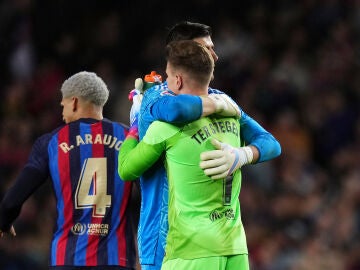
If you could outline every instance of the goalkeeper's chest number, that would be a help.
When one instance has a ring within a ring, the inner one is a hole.
[[[93,217],[104,217],[106,210],[106,208],[111,206],[111,195],[107,195],[107,161],[105,157],[100,158],[89,158],[84,161],[81,172],[78,182],[75,194],[75,209],[84,209],[93,208]]]

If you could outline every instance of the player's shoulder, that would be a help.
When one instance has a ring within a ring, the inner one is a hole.
[[[111,120],[107,118],[103,118],[102,122],[109,125],[114,125],[121,128],[128,129],[129,127],[129,126],[121,122]]]
[[[64,128],[68,125],[66,124],[65,123],[61,125],[49,132],[44,134],[38,138],[41,140],[45,140],[47,139],[49,140],[57,134]]]
[[[159,128],[164,128],[168,129],[167,128],[175,126],[176,128],[176,126],[170,123],[165,122],[163,121],[157,120],[153,122],[152,121],[151,127],[152,125],[154,129]]]
[[[218,89],[213,88],[209,87],[208,89],[208,93],[211,94],[226,94],[224,92]]]
[[[148,140],[150,136],[151,137],[153,142],[156,141],[157,143],[160,141],[166,140],[167,138],[171,137],[180,131],[180,127],[177,126],[172,124],[157,120],[152,123],[149,127],[146,134]]]
[[[163,82],[165,83],[158,84],[146,90],[144,94],[144,99],[148,98],[152,98],[152,99],[160,97],[169,95],[173,96],[174,94],[168,87],[167,82]]]
[[[49,132],[43,134],[36,138],[34,145],[36,147],[44,148],[44,150],[49,143],[52,138],[56,136],[60,130],[66,126],[66,124],[64,124],[60,126]]]
[[[37,144],[47,144],[48,141],[53,137],[56,132],[49,132],[44,134],[43,134],[38,137],[35,142]]]

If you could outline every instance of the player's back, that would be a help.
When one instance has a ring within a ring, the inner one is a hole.
[[[48,145],[49,168],[57,201],[57,208],[58,216],[51,251],[51,265],[99,266],[104,265],[116,265],[134,267],[135,257],[134,240],[130,214],[128,210],[128,205],[132,186],[131,182],[125,182],[121,180],[117,172],[118,153],[127,132],[126,126],[107,120],[97,121],[93,119],[81,119],[62,127],[51,136]]]
[[[181,127],[170,127],[170,125],[159,122],[154,130],[161,130],[161,126],[169,125],[166,133],[164,128],[161,134],[170,134],[178,129],[177,135],[169,136],[166,142],[166,163],[169,185],[169,231],[167,239],[165,260],[177,258],[188,259],[232,254],[241,254],[247,252],[245,235],[241,220],[239,202],[238,198],[241,184],[241,172],[237,171],[230,179],[213,180],[205,174],[199,166],[201,152],[214,149],[210,142],[213,137],[236,147],[240,147],[240,124],[236,118],[219,118],[205,117]]]

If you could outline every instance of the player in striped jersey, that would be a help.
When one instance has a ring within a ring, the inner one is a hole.
[[[12,224],[20,213],[21,207],[29,196],[50,177],[56,197],[57,205],[57,221],[51,245],[49,268],[58,270],[67,269],[135,269],[135,261],[136,255],[132,219],[129,210],[129,202],[132,188],[132,184],[121,181],[117,172],[118,162],[118,154],[123,141],[128,132],[127,127],[120,123],[113,122],[103,117],[103,108],[109,96],[109,92],[103,80],[94,73],[82,71],[65,80],[61,88],[64,125],[38,138],[34,144],[28,161],[19,175],[14,185],[7,191],[0,205],[0,223],[1,237],[5,231],[15,236],[15,230]]]

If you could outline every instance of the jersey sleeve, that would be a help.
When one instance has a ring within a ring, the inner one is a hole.
[[[152,146],[147,144],[142,141],[140,143],[135,139],[130,137],[126,139],[122,145],[121,150],[119,154],[119,163],[118,172],[122,180],[128,181],[129,180],[135,180],[139,177],[149,168],[153,165],[160,156],[162,152],[162,148],[161,144]]]
[[[32,193],[47,180],[49,173],[47,163],[48,156],[47,153],[47,149],[48,135],[45,135],[37,140],[33,146],[32,150],[27,163],[21,171],[14,184],[6,193],[0,205],[0,230],[7,231],[10,229],[11,225],[20,213],[23,204]]]
[[[241,111],[240,125],[241,135],[242,140],[244,141],[246,145],[250,144],[256,147],[259,151],[259,158],[258,163],[270,160],[280,155],[281,151],[281,147],[279,143],[271,133],[266,130],[257,122],[243,111]]]
[[[166,84],[161,86],[156,86],[147,90],[144,95],[142,103],[146,106],[144,106],[145,110],[141,112],[147,119],[147,121],[152,122],[158,120],[174,124],[183,124],[191,122],[200,118],[202,114],[202,102],[200,96],[186,95],[175,95],[170,91],[168,90]]]
[[[166,149],[168,140],[177,134],[178,134],[179,128],[175,126],[162,122],[157,121],[152,123],[146,133],[143,139],[139,142],[135,139],[131,137],[127,138],[122,145],[119,155],[119,162],[118,172],[121,178],[126,181],[129,180],[135,180],[139,177],[157,161]]]
[[[195,120],[199,119],[202,114],[202,102],[200,96],[182,95],[176,96],[162,96],[158,101],[154,103],[151,109],[151,113],[153,114],[155,120],[158,120],[170,123],[177,124],[182,124],[191,122]]]

